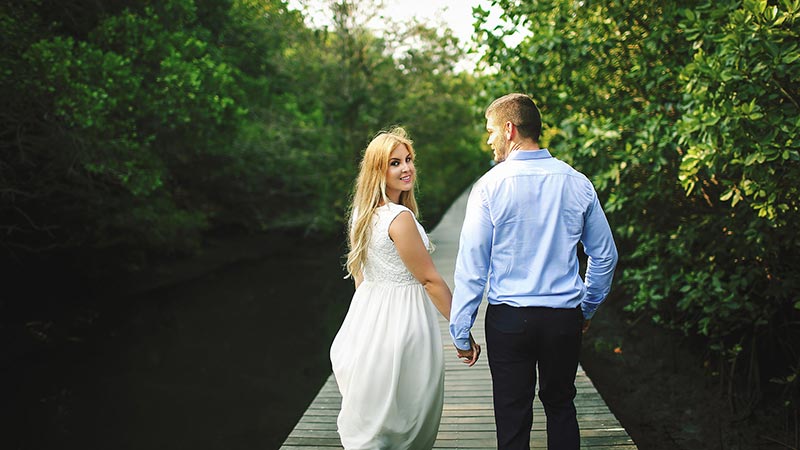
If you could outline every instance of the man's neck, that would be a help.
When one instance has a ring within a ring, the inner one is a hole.
[[[511,148],[510,148],[509,152],[518,151],[516,150],[525,151],[536,150],[540,150],[538,143],[530,139],[526,139],[516,142],[512,142]]]

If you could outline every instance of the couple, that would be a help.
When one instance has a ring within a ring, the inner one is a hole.
[[[461,233],[453,295],[429,256],[431,245],[423,228],[416,220],[414,149],[402,128],[379,134],[368,146],[363,157],[352,203],[347,270],[354,277],[356,288],[349,311],[330,349],[332,367],[343,399],[337,427],[345,449],[432,449],[437,434],[443,406],[443,355],[436,310],[450,321],[450,331],[459,359],[471,366],[477,361],[482,350],[469,333],[488,282],[488,306],[485,323],[499,449],[529,449],[533,402],[538,370],[540,398],[545,408],[549,449],[578,449],[580,438],[573,398],[581,337],[595,311],[609,292],[617,255],[611,231],[590,180],[537,145],[542,124],[539,111],[531,98],[522,94],[509,94],[494,101],[486,110],[488,142],[498,163],[472,187]],[[585,281],[580,278],[577,245],[581,242],[588,257]]]

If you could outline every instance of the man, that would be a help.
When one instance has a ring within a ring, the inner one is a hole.
[[[475,184],[469,197],[456,265],[450,331],[460,359],[472,360],[475,356],[470,345],[469,334],[488,281],[488,305],[485,322],[488,358],[493,381],[493,392],[498,449],[529,449],[533,402],[538,369],[539,395],[546,413],[548,450],[579,449],[580,438],[574,403],[576,376],[581,339],[595,311],[608,294],[617,260],[617,253],[611,231],[593,186],[585,176],[538,146],[542,120],[539,111],[531,98],[522,94],[509,94],[494,101],[486,110],[488,142],[498,163]],[[579,241],[588,257],[585,282],[580,278],[577,251]]]

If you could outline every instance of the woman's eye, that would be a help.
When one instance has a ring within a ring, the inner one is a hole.
[[[399,162],[397,161],[394,161],[390,162],[390,165],[393,166],[398,166],[399,164]]]

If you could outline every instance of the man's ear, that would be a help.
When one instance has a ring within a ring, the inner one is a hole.
[[[504,130],[506,137],[507,140],[511,140],[513,136],[514,132],[514,124],[509,121],[507,121],[504,126]]]

